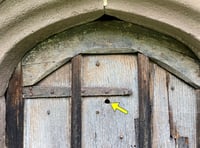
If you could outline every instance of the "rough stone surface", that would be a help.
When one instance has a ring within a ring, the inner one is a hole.
[[[89,22],[98,18],[104,14],[104,13],[115,16],[126,21],[142,25],[163,33],[170,35],[188,45],[195,53],[199,58],[200,56],[200,5],[199,0],[164,0],[160,1],[156,0],[107,0],[107,6],[103,10],[103,0],[43,0],[39,1],[23,0],[18,1],[14,0],[0,0],[0,96],[4,95],[10,77],[15,67],[26,52],[39,42],[50,36],[73,26]],[[5,117],[3,105],[0,109],[0,113],[2,113],[0,123],[3,122],[0,126],[0,147],[4,148],[4,135],[5,123],[4,119]],[[1,100],[1,105],[5,103],[3,98]]]
[[[59,0],[47,0],[39,1],[23,0],[19,1],[12,0],[3,2],[0,6],[0,35],[1,33],[0,40],[0,95],[4,94],[7,87],[8,82],[13,70],[17,64],[21,59],[26,52],[31,49],[34,45],[48,37],[54,34],[62,31],[70,27],[86,23],[96,19],[103,15],[103,2],[100,0],[92,0],[94,1],[86,0],[77,0],[73,1]]]
[[[120,21],[96,21],[91,23],[90,23],[69,29],[68,30],[51,37],[39,44],[35,47],[28,53],[24,56],[22,64],[23,66],[23,85],[26,86],[33,85],[38,82],[46,76],[68,61],[73,57],[81,53],[89,54],[92,53],[98,54],[98,51],[100,54],[113,52],[120,53],[131,53],[138,52],[143,53],[147,56],[155,61],[161,65],[166,69],[190,84],[195,87],[200,87],[200,83],[198,58],[193,54],[191,50],[176,40],[157,32],[145,28],[137,25]]]
[[[154,0],[150,1],[146,0],[141,1],[139,0],[107,0],[107,4],[101,0],[96,0],[92,1],[88,0],[67,0],[69,1],[61,0],[46,0],[34,2],[30,0],[22,0],[20,1],[10,0],[1,2],[0,7],[0,34],[4,34],[0,36],[0,95],[4,94],[10,77],[14,68],[26,52],[39,42],[53,34],[57,33],[73,26],[89,22],[98,18],[104,14],[112,15],[126,21],[136,23],[167,34],[175,38],[188,45],[195,53],[200,58],[200,49],[199,51],[200,43],[200,3],[196,0],[187,1],[169,0],[158,1]],[[103,9],[104,5],[102,4],[106,4],[105,9]]]
[[[119,18],[123,20],[145,26],[158,31],[169,35],[179,40],[187,45],[194,51],[196,55],[200,58],[200,49],[199,51],[200,43],[200,8],[200,4],[198,0],[185,1],[171,0],[164,0],[160,1],[154,0],[151,1],[147,0],[108,0],[108,3],[106,7],[105,13]]]
[[[0,148],[5,148],[5,122],[6,124],[5,117],[6,112],[5,105],[5,98],[4,97],[0,97]]]

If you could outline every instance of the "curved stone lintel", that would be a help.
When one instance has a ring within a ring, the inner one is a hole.
[[[195,87],[200,87],[199,66],[198,57],[195,61],[195,56],[188,48],[177,41],[169,37],[151,30],[129,23],[119,21],[97,22],[99,21],[91,23],[77,27],[76,27],[54,36],[43,42],[37,46],[29,53],[25,56],[23,60],[24,84],[26,86],[33,85],[39,81],[53,71],[68,61],[74,56],[80,53],[87,54],[98,54],[121,53],[131,53],[140,52],[150,57],[160,65],[177,76],[185,81],[191,85]]]
[[[104,12],[104,8],[102,0],[72,0],[74,1],[59,0],[61,1],[53,0],[33,1],[29,0],[22,0],[18,1],[14,0],[4,0],[0,5],[0,59],[0,96],[4,95],[9,79],[14,69],[14,68],[28,50],[29,50],[39,42],[54,34],[76,25],[85,23],[97,19],[105,13],[119,18],[125,21],[132,22],[155,30],[169,35],[188,45],[199,58],[200,52],[199,48],[200,46],[200,6],[198,0],[189,0],[191,1],[183,0],[182,1],[176,0],[168,0],[158,1],[154,0],[150,1],[146,0],[143,1],[139,0],[109,0]]]
[[[12,0],[3,2],[0,6],[0,14],[2,14],[0,17],[0,73],[0,96],[4,95],[11,75],[13,71],[16,66],[20,61],[26,52],[32,48],[38,43],[52,35],[74,26],[90,22],[100,17],[104,14],[102,3],[102,1],[98,0],[92,1],[88,0],[74,1],[72,2],[63,0],[59,1],[55,0],[35,1],[19,1]]]
[[[198,0],[193,0],[190,2],[186,1],[170,0],[155,1],[155,0],[151,1],[145,0],[144,1],[138,0],[117,0],[108,2],[105,13],[109,15],[114,16],[122,20],[133,23],[148,27],[155,30],[171,36],[182,42],[190,47],[196,55],[200,58],[200,24],[200,6]]]

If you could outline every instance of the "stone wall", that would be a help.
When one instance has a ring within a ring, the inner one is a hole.
[[[18,1],[14,0],[0,0],[0,96],[2,96],[0,100],[0,105],[5,104],[4,96],[9,80],[14,69],[25,53],[38,43],[52,35],[74,26],[90,22],[99,18],[105,14],[113,16],[125,21],[135,23],[163,33],[171,36],[189,46],[194,53],[200,58],[200,4],[198,0],[164,0],[160,1],[154,0],[98,0],[46,0],[39,1],[23,0]],[[0,108],[0,147],[5,144],[4,137],[5,132],[1,130],[5,128],[5,108]]]

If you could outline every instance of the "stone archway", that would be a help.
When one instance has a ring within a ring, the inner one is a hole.
[[[66,1],[46,0],[37,2],[27,1],[18,2],[14,1],[1,1],[0,6],[0,13],[2,14],[0,20],[0,32],[2,35],[0,38],[0,88],[1,103],[2,107],[0,111],[0,116],[3,117],[0,124],[1,128],[0,129],[4,129],[5,123],[4,118],[5,114],[4,95],[11,75],[17,64],[28,50],[35,46],[36,44],[52,35],[77,25],[93,21],[105,14],[113,16],[125,21],[142,25],[160,32],[167,34],[188,45],[199,58],[200,54],[199,48],[200,44],[200,27],[199,25],[200,21],[198,16],[200,15],[199,6],[196,1],[186,2],[187,1],[179,2],[175,0],[166,0],[161,2],[153,1],[133,1],[129,0],[123,1],[119,0],[113,1],[108,0],[106,4],[101,0],[92,1],[88,0],[76,1]],[[0,132],[0,143],[4,143],[4,130]]]
[[[151,2],[145,1],[134,1],[126,0],[125,2],[120,0],[114,1],[108,1],[104,3],[100,0],[92,1],[86,0],[69,2],[71,1],[64,1],[58,2],[54,0],[49,1],[34,2],[28,1],[21,2],[11,1],[3,1],[0,6],[1,18],[0,31],[3,35],[0,39],[0,47],[1,51],[0,58],[0,96],[4,95],[10,77],[17,64],[26,52],[39,42],[47,38],[53,34],[60,32],[70,27],[89,22],[98,18],[105,14],[113,16],[125,21],[135,23],[169,35],[188,45],[198,57],[200,57],[199,48],[200,33],[199,20],[197,16],[199,16],[199,7],[195,1],[190,3],[190,2],[165,1],[160,2],[152,1]]]

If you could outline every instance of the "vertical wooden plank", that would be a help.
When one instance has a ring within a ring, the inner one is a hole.
[[[71,147],[74,148],[81,148],[81,60],[82,56],[80,54],[72,59],[72,94],[72,104],[71,115],[72,119],[71,128]]]
[[[113,148],[131,148],[138,147],[137,142],[137,138],[136,136],[137,132],[135,128],[137,129],[137,120],[139,116],[138,111],[138,80],[137,57],[134,55],[100,55],[96,56],[83,56],[82,73],[82,87],[119,87],[131,89],[133,93],[131,96],[109,97],[82,97],[82,148],[94,148],[98,147]],[[128,110],[128,114],[124,114],[118,111],[114,112],[110,104],[105,103],[106,98],[113,102],[120,102],[120,106]]]
[[[183,137],[185,137],[187,142],[186,143],[190,146],[188,147],[195,148],[196,146],[196,96],[195,89],[185,83],[174,76],[170,74],[169,75],[168,85],[169,103],[171,117],[170,121],[171,120],[170,124],[172,124],[171,127],[171,135],[176,141],[176,146],[180,145],[178,144],[178,138]]]
[[[138,84],[139,96],[139,135],[139,147],[146,148],[150,148],[151,146],[151,128],[150,124],[151,120],[151,108],[150,104],[149,87],[149,73],[150,75],[149,66],[149,58],[142,54],[138,54],[138,80],[139,86]]]
[[[5,148],[6,147],[5,144],[5,132],[6,126],[5,128],[6,122],[6,117],[5,119],[6,113],[6,108],[5,97],[3,96],[1,97],[0,98],[0,146],[1,148]]]
[[[197,90],[196,93],[196,109],[197,107],[196,112],[197,112],[196,117],[196,142],[197,148],[199,148],[200,146],[200,90]]]
[[[155,64],[151,64],[150,85],[150,93],[152,108],[152,134],[151,132],[152,138],[152,147],[155,148],[171,148],[175,147],[175,142],[170,137],[170,133],[169,114],[168,101],[167,82],[167,76],[166,71]]]
[[[135,122],[134,121],[135,125],[135,144],[136,142],[135,147],[139,147],[139,118],[137,118],[134,120]]]
[[[22,98],[22,76],[21,63],[19,63],[14,73],[13,74],[9,84],[8,89],[6,95],[6,134],[7,146],[10,148],[22,148],[23,146],[23,117],[24,101]]]
[[[67,87],[71,87],[71,64],[69,61],[68,63],[64,65],[46,77],[37,84],[37,86],[49,86],[47,87],[54,86],[58,86],[59,88],[59,86],[63,87],[61,86]]]
[[[57,98],[45,99],[39,98],[41,99],[29,99],[25,101],[25,108],[24,112],[25,116],[25,120],[24,125],[25,123],[24,132],[24,148],[69,148],[70,146],[70,113],[70,100],[67,98]]]
[[[40,148],[46,148],[65,147],[70,148],[71,132],[71,97],[67,98],[49,98],[27,99],[25,100],[24,119],[24,148],[36,147]],[[67,63],[45,78],[38,83],[37,86],[44,86],[52,87],[56,86],[71,87],[71,64]]]
[[[177,144],[178,148],[189,148],[189,142],[187,137],[179,137],[177,140]],[[197,148],[198,148],[198,147],[197,146]]]

